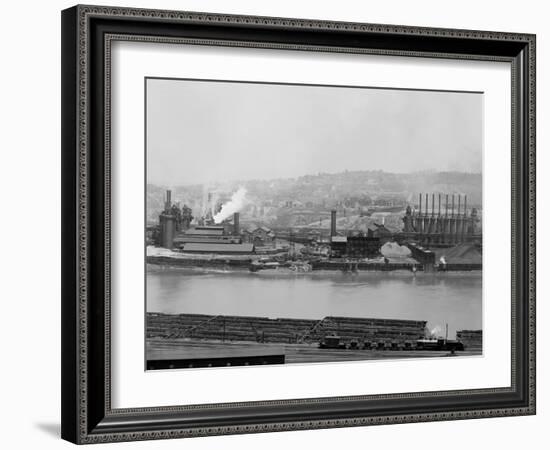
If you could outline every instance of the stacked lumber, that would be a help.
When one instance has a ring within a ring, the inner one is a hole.
[[[482,330],[461,330],[456,332],[457,340],[463,343],[466,350],[471,351],[482,352]]]
[[[330,335],[339,335],[344,341],[377,342],[395,344],[413,341],[424,336],[426,321],[339,317],[328,316],[321,320],[255,317],[190,314],[177,314],[147,313],[147,338],[179,339],[184,338],[203,340],[248,341],[267,343],[315,343]]]

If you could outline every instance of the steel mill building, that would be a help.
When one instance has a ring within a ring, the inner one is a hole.
[[[239,212],[233,213],[232,220],[226,220],[216,225],[211,216],[199,220],[197,225],[191,225],[193,218],[191,209],[185,205],[181,208],[172,202],[170,189],[166,193],[163,211],[159,215],[158,227],[147,231],[149,239],[161,247],[189,254],[195,254],[256,256],[288,252],[288,257],[292,256],[290,249],[297,243],[312,247],[323,245],[327,250],[325,256],[335,264],[349,260],[361,260],[381,258],[381,246],[388,242],[394,242],[408,247],[414,260],[425,266],[440,266],[448,270],[461,269],[470,270],[482,268],[482,243],[481,216],[476,208],[467,209],[467,197],[454,194],[446,196],[443,204],[441,194],[431,194],[431,203],[428,194],[420,194],[418,205],[407,206],[402,217],[403,227],[401,231],[391,231],[383,225],[375,223],[368,226],[365,231],[351,230],[337,230],[337,211],[332,209],[328,235],[306,236],[295,235],[292,229],[274,231],[261,225],[241,231]],[[304,252],[304,258],[314,262],[319,259],[320,254]],[[288,247],[276,247],[276,237],[289,243]],[[386,257],[383,262],[390,263]]]
[[[336,210],[332,210],[331,213],[330,244],[332,257],[341,258],[343,257],[359,259],[376,257],[380,255],[381,242],[379,237],[373,235],[372,231],[365,235],[355,235],[342,236],[338,235],[336,228]]]
[[[419,194],[419,211],[413,211],[409,205],[402,220],[404,224],[402,233],[398,236],[400,240],[415,241],[427,246],[449,246],[461,243],[473,243],[482,244],[482,235],[479,225],[480,220],[477,208],[472,208],[468,216],[467,209],[467,195],[463,196],[463,202],[461,195],[457,195],[457,204],[455,208],[455,194],[451,195],[451,203],[449,203],[449,194],[445,195],[444,211],[442,211],[442,195],[438,194],[437,209],[435,195],[431,195],[431,205],[429,209],[429,196],[425,193],[424,211],[422,200],[423,194]]]
[[[192,217],[190,208],[184,205],[181,211],[177,205],[172,205],[171,198],[171,191],[167,190],[164,210],[159,216],[159,246],[169,249],[177,249],[187,253],[245,254],[255,253],[255,247],[253,243],[244,243],[240,232],[238,212],[233,215],[233,224],[228,226],[218,225],[199,225],[194,227],[190,227]]]

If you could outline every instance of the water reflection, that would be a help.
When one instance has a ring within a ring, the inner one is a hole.
[[[147,310],[156,312],[236,315],[319,319],[328,315],[341,316],[428,320],[430,327],[448,325],[451,338],[457,329],[482,329],[482,279],[480,273],[418,273],[414,275],[409,272],[368,272],[352,273],[330,272],[292,275],[240,272],[204,271],[176,268],[149,268],[147,275]]]

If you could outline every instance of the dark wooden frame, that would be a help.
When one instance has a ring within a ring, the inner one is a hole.
[[[535,414],[535,35],[289,19],[89,6],[76,6],[62,12],[62,437],[76,443],[86,443],[380,424]],[[110,42],[117,39],[163,42],[191,42],[200,45],[217,45],[427,57],[507,61],[512,64],[512,212],[512,382],[510,387],[476,390],[289,400],[226,404],[144,408],[128,410],[112,409],[110,399],[110,119]]]

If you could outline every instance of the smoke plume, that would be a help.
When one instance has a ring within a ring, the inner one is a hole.
[[[441,333],[443,328],[438,325],[435,326],[435,327],[430,330],[429,328],[428,331],[428,338],[436,339]]]
[[[232,195],[231,200],[222,205],[221,209],[213,218],[216,224],[218,224],[233,214],[240,211],[246,204],[247,202],[246,194],[247,192],[246,188],[241,187]]]
[[[383,256],[390,257],[407,257],[411,255],[410,249],[405,246],[402,246],[395,242],[387,242],[381,247],[380,251]]]

